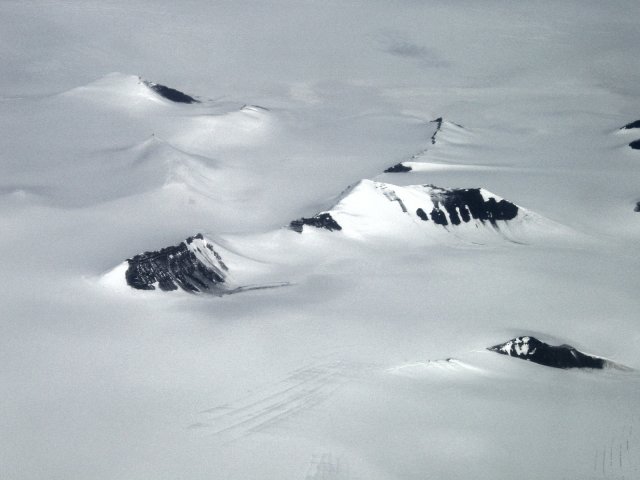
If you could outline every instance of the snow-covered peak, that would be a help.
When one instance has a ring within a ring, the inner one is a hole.
[[[398,240],[427,237],[443,240],[454,236],[461,240],[478,241],[488,233],[495,238],[496,234],[514,241],[519,232],[517,226],[537,224],[541,227],[544,222],[542,218],[482,188],[449,189],[430,185],[419,185],[401,186],[369,180],[362,180],[344,193],[342,197],[333,207],[313,217],[300,219],[292,222],[291,227],[297,231],[303,230],[305,225],[334,231],[339,230],[345,235],[363,238],[378,236],[394,237]]]
[[[62,94],[63,97],[78,98],[86,99],[114,107],[120,107],[124,106],[137,107],[157,105],[193,104],[201,101],[176,89],[144,79],[136,75],[115,72],[106,75],[94,81],[82,86],[74,88]]]

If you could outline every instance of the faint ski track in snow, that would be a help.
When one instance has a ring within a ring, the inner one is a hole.
[[[629,480],[640,478],[640,438],[637,437],[640,430],[640,415],[632,414],[629,419],[628,424],[621,426],[616,433],[612,435],[608,441],[602,443],[600,447],[596,449],[593,455],[593,468],[594,476],[588,478],[603,480]],[[565,480],[571,479],[567,476]]]
[[[273,427],[301,412],[313,408],[328,398],[345,383],[356,376],[360,366],[340,361],[335,361],[301,368],[293,371],[285,378],[229,403],[218,405],[198,413],[204,419],[189,425],[189,429],[205,429],[206,436],[214,436],[228,443]]]

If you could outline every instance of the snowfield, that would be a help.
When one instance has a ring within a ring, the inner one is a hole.
[[[640,257],[640,151],[640,78],[636,66],[640,4],[635,1],[446,2],[438,0],[323,2],[280,0],[265,2],[111,0],[0,2],[0,218],[4,276],[0,276],[0,478],[14,480],[219,480],[640,479]]]

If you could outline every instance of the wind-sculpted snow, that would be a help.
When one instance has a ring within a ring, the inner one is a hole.
[[[154,252],[145,252],[127,260],[128,268],[125,275],[127,284],[135,289],[146,290],[153,290],[157,287],[164,291],[168,291],[180,289],[191,292],[215,291],[223,288],[226,280],[228,269],[220,256],[214,249],[211,243],[200,234],[190,237],[176,246],[170,246]]]
[[[168,87],[164,85],[155,83],[148,81],[143,81],[144,84],[151,89],[161,96],[173,102],[190,104],[193,103],[199,103],[199,101],[192,97],[178,90]]]
[[[568,345],[554,346],[545,343],[533,337],[527,336],[515,338],[505,343],[488,348],[488,350],[496,352],[501,354],[515,357],[550,367],[566,369],[571,368],[583,368],[602,369],[607,365],[607,361],[602,358],[587,355]]]

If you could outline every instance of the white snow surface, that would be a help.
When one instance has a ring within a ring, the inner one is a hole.
[[[627,146],[640,132],[618,128],[640,118],[640,80],[636,66],[638,1],[542,0],[536,2],[407,0],[397,2],[221,1],[112,0],[72,2],[0,1],[0,219],[4,257],[0,305],[0,477],[12,480],[52,480],[439,479],[529,479],[640,478],[639,274],[640,215],[632,210],[640,197],[640,154]],[[236,286],[282,285],[218,297],[132,290],[121,283],[125,258],[178,243],[200,231],[213,243]],[[523,207],[513,226],[462,225],[458,232],[415,223],[396,198],[412,213],[424,199],[424,184],[447,188],[482,188]],[[550,369],[485,350],[522,334],[556,345],[563,343],[632,368],[591,371]],[[301,235],[284,227],[292,220],[329,210],[344,228],[337,232],[305,227]],[[163,84],[197,98],[202,103],[178,104],[161,97],[143,82]],[[401,161],[414,167],[410,173],[381,173]],[[432,145],[437,117],[445,120]]]

